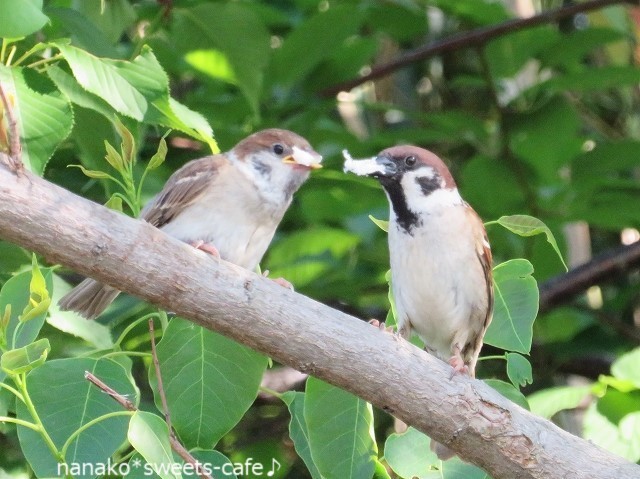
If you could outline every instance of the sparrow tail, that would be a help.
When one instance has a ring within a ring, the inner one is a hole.
[[[62,310],[74,311],[88,319],[94,319],[98,316],[113,302],[120,292],[116,289],[112,287],[98,282],[92,279],[87,278],[63,297],[59,302],[59,305]]]

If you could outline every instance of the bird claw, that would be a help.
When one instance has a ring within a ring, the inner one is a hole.
[[[449,365],[451,365],[453,369],[450,378],[451,379],[457,374],[469,375],[469,369],[468,365],[464,363],[464,361],[460,355],[456,354],[451,357],[448,361]]]
[[[293,287],[292,283],[281,277],[279,278],[269,278],[277,284],[292,291],[294,291],[294,287]]]
[[[394,331],[392,326],[386,327],[386,326],[385,322],[382,322],[376,319],[372,319],[368,321],[369,324],[377,328],[381,331],[387,332],[389,333],[393,333]]]
[[[203,240],[198,240],[188,243],[193,247],[204,252],[209,254],[215,258],[220,260],[220,254],[217,248],[213,244],[204,242]]]

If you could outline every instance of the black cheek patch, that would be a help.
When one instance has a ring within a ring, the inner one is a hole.
[[[382,183],[389,196],[390,202],[396,216],[398,225],[409,234],[414,227],[420,224],[420,219],[417,214],[409,209],[404,192],[399,182],[393,181],[386,181]]]
[[[426,197],[436,190],[442,188],[441,182],[441,178],[437,174],[432,177],[419,177],[415,178],[416,183],[420,186],[422,192]]]
[[[268,178],[270,177],[272,169],[272,167],[266,163],[263,162],[259,160],[254,159],[252,161],[254,168],[259,174]]]

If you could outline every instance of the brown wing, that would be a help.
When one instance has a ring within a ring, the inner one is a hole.
[[[226,158],[220,155],[206,157],[189,162],[171,176],[160,193],[141,211],[141,218],[159,228],[169,222],[189,205],[199,198],[210,185],[219,171],[227,162]]]
[[[492,317],[494,302],[494,291],[492,269],[492,254],[484,226],[479,216],[469,207],[469,214],[473,216],[473,222],[477,240],[476,247],[476,254],[483,270],[486,283],[487,301],[487,307],[482,327],[478,332],[475,338],[471,338],[469,345],[469,373],[471,377],[475,377],[475,367],[478,356],[482,347],[484,335],[491,321]]]

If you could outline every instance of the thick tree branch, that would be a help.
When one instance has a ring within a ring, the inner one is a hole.
[[[625,245],[605,252],[595,257],[590,261],[573,269],[567,273],[553,278],[541,284],[540,289],[540,311],[544,312],[559,304],[568,302],[591,286],[611,279],[620,275],[640,268],[640,241],[629,245]]]
[[[383,77],[409,65],[444,53],[470,47],[481,47],[491,40],[500,36],[528,28],[550,23],[584,12],[601,9],[616,4],[626,3],[638,5],[638,1],[626,0],[594,0],[585,2],[569,4],[563,7],[546,11],[538,15],[522,19],[514,19],[498,24],[458,34],[446,39],[433,42],[427,45],[406,52],[390,62],[374,66],[368,74],[332,86],[321,91],[320,96],[331,97],[342,91],[347,91],[368,81]]]
[[[640,467],[564,431],[553,424],[520,408],[480,381],[461,376],[450,378],[450,367],[408,343],[374,328],[361,321],[277,285],[271,281],[234,265],[215,260],[143,222],[129,218],[79,197],[28,173],[19,176],[0,165],[0,237],[42,254],[48,258],[170,310],[203,326],[228,336],[301,371],[309,373],[354,393],[452,448],[465,459],[482,467],[495,478],[601,478],[631,479],[640,476]]]

